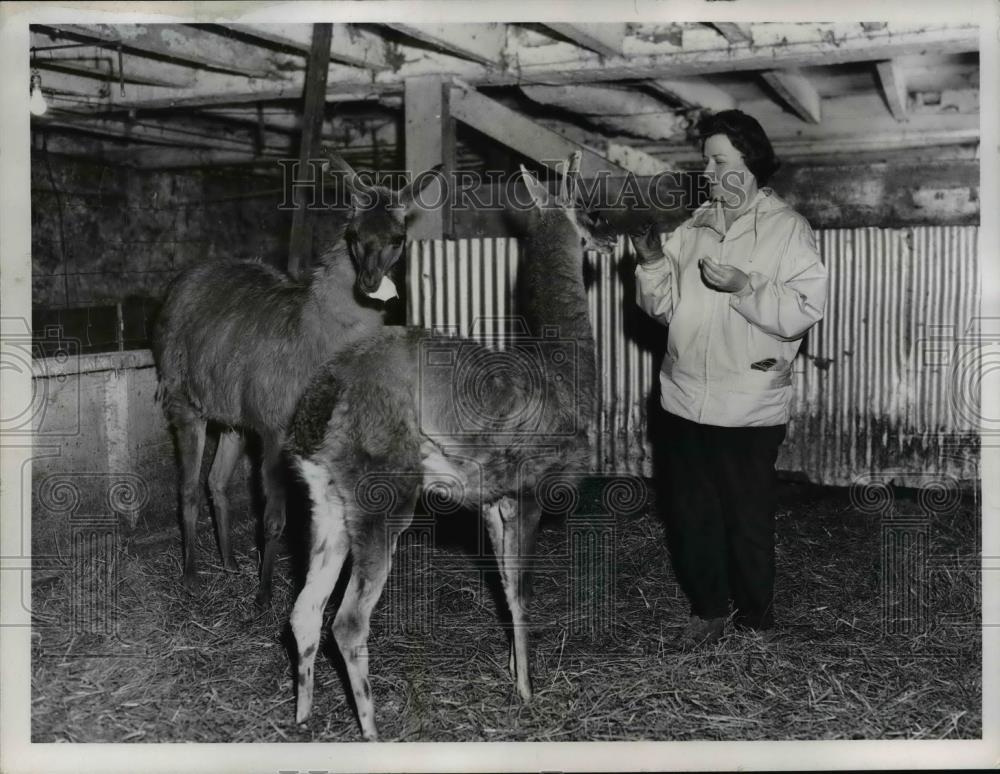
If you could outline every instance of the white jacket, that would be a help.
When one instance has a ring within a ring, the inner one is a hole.
[[[779,425],[787,422],[792,389],[791,363],[807,330],[823,317],[829,276],[817,249],[815,236],[807,221],[769,189],[760,189],[749,207],[726,231],[720,204],[708,202],[672,233],[665,243],[665,258],[636,267],[638,305],[655,319],[668,326],[667,350],[661,369],[661,402],[665,410],[698,423],[730,427]],[[705,257],[737,267],[749,276],[748,285],[738,293],[718,292],[703,283],[697,261]]]

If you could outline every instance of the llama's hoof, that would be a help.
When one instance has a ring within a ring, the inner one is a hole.
[[[197,571],[188,571],[183,574],[182,579],[182,584],[188,592],[194,594],[198,592],[200,584]]]
[[[269,589],[260,589],[257,593],[254,600],[254,607],[260,612],[265,611],[271,607],[272,598],[271,597],[271,593]]]
[[[224,560],[224,568],[226,572],[230,572],[235,573],[239,572],[239,567],[237,563],[234,558],[230,557]]]
[[[363,732],[363,737],[365,741],[372,742],[379,742],[379,737],[377,729],[373,729],[371,730]]]

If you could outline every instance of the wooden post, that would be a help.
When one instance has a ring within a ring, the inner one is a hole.
[[[405,82],[404,112],[405,118],[405,167],[412,175],[418,175],[440,163],[446,180],[451,181],[454,168],[455,134],[450,108],[451,83],[436,75],[408,78]],[[450,198],[450,186],[443,191],[439,179],[427,184],[420,196],[420,200],[429,204],[441,203],[439,207],[418,210],[408,230],[410,239],[433,239],[452,238],[453,222]]]
[[[302,131],[297,178],[308,180],[320,172],[308,166],[308,159],[318,156],[325,105],[325,97],[333,26],[329,23],[313,24],[313,34],[305,81]],[[296,208],[293,213],[289,247],[288,272],[297,277],[301,268],[309,264],[313,221],[307,217],[306,203],[313,200],[313,196],[307,196],[305,191],[297,187],[293,191]],[[319,192],[322,182],[316,179],[314,192]]]
[[[583,147],[514,110],[482,94],[472,87],[453,80],[450,105],[454,118],[523,155],[547,165],[566,159],[573,151],[582,150],[581,173],[586,179],[604,169],[612,177],[625,176],[626,170],[591,150]]]

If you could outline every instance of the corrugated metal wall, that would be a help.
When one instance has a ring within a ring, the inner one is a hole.
[[[832,277],[826,319],[810,332],[796,363],[796,391],[788,433],[777,465],[823,484],[846,485],[866,476],[893,477],[899,485],[919,485],[924,478],[945,475],[967,480],[977,478],[977,377],[967,367],[977,351],[973,325],[979,309],[978,227],[922,227],[901,229],[839,229],[818,232],[823,257]],[[630,245],[622,238],[612,258],[589,255],[593,279],[588,292],[597,345],[600,413],[594,464],[596,470],[652,474],[651,453],[647,439],[647,404],[657,376],[654,349],[638,343],[628,322],[634,311]],[[487,340],[504,330],[504,318],[511,316],[518,243],[505,237],[473,240],[427,241],[412,244],[408,266],[409,323]]]
[[[945,475],[967,480],[977,478],[978,448],[976,411],[963,410],[956,387],[970,379],[978,386],[978,377],[966,368],[979,349],[975,334],[979,305],[978,227],[917,227],[902,229],[832,229],[818,232],[822,254],[830,272],[830,292],[825,319],[809,334],[803,349],[809,350],[796,361],[796,394],[788,436],[778,463],[783,469],[800,471],[823,483],[847,484],[866,474],[876,474],[915,486],[928,477]]]

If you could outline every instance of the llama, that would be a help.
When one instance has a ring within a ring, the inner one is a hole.
[[[350,580],[331,629],[345,662],[364,738],[375,741],[378,735],[368,675],[367,644],[370,616],[387,578],[398,532],[389,533],[387,519],[409,523],[421,486],[481,514],[495,553],[512,622],[511,670],[522,699],[531,699],[526,612],[528,597],[524,560],[530,558],[541,512],[536,486],[546,476],[587,465],[595,389],[595,351],[583,280],[583,248],[608,249],[608,243],[594,244],[594,220],[574,208],[566,179],[555,197],[522,166],[521,173],[534,205],[527,215],[519,265],[519,311],[535,339],[514,342],[500,353],[468,340],[444,338],[419,329],[384,331],[342,352],[318,372],[303,395],[288,429],[291,461],[307,484],[313,506],[310,557],[306,581],[290,618],[298,652],[296,722],[304,722],[311,713],[315,663],[323,611],[348,553],[352,556]],[[464,380],[460,375],[473,371],[483,378]]]
[[[298,397],[318,368],[344,347],[371,335],[382,327],[382,311],[358,302],[354,293],[375,295],[386,273],[401,255],[406,236],[406,217],[413,209],[416,192],[433,177],[425,174],[399,192],[364,184],[346,162],[332,153],[328,161],[345,173],[344,182],[352,197],[352,212],[341,239],[322,255],[308,277],[299,281],[270,266],[254,261],[225,261],[196,266],[177,277],[169,289],[156,326],[152,343],[159,376],[157,395],[176,436],[179,457],[184,569],[183,584],[194,592],[198,585],[195,554],[197,517],[200,509],[200,468],[209,420],[223,426],[208,479],[221,557],[226,571],[237,570],[230,542],[229,505],[225,490],[244,445],[242,430],[258,433],[262,443],[262,481],[266,501],[263,522],[264,544],[256,604],[261,608],[270,604],[273,565],[284,523],[283,448],[286,428]]]

